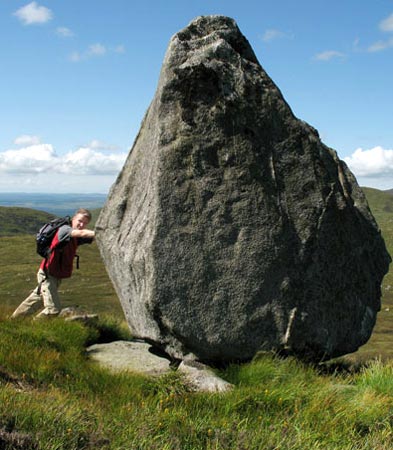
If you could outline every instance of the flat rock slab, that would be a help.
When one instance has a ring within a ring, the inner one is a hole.
[[[131,371],[146,375],[155,376],[159,376],[171,371],[169,359],[157,356],[151,352],[151,346],[147,343],[135,341],[116,341],[110,343],[93,345],[87,348],[88,355],[103,366],[108,368],[116,372],[125,371]]]
[[[130,371],[149,376],[161,376],[171,371],[170,361],[153,353],[149,344],[137,341],[115,341],[115,342],[104,344],[96,344],[87,348],[87,352],[90,357],[101,365],[115,372]],[[220,378],[207,366],[195,361],[182,361],[177,369],[182,375],[187,386],[192,390],[198,392],[209,392],[213,393],[226,392],[232,389],[233,385]]]

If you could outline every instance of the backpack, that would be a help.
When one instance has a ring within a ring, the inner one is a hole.
[[[49,254],[50,246],[55,235],[57,231],[61,226],[66,225],[71,225],[71,219],[68,215],[64,217],[55,219],[43,225],[38,232],[36,236],[36,249],[38,254],[44,258],[48,258]]]

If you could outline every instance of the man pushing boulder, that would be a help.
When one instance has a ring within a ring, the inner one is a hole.
[[[38,310],[42,303],[44,308],[37,316],[37,318],[44,318],[57,316],[61,310],[61,304],[58,292],[59,287],[62,279],[71,277],[73,269],[73,263],[79,245],[93,242],[95,236],[95,232],[85,228],[91,220],[91,214],[89,210],[80,208],[75,213],[69,224],[66,223],[59,227],[55,234],[49,247],[48,256],[43,259],[40,265],[37,275],[38,284],[31,294],[21,303],[10,318],[22,317],[32,314]]]

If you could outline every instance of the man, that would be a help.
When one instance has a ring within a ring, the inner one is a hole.
[[[32,314],[39,309],[42,299],[44,308],[37,316],[37,318],[53,317],[59,314],[61,310],[61,305],[58,293],[58,289],[62,279],[71,277],[73,267],[73,263],[76,253],[78,245],[92,242],[95,236],[95,232],[85,228],[91,220],[91,212],[82,208],[77,210],[71,221],[71,225],[64,225],[60,227],[56,233],[50,246],[50,250],[49,257],[42,261],[37,275],[38,285],[30,295],[19,305],[10,318],[15,318]]]

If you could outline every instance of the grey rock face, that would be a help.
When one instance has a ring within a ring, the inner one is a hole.
[[[301,357],[316,359],[332,357],[354,351],[369,339],[380,307],[381,281],[388,269],[390,258],[365,198],[354,177],[334,151],[321,143],[317,131],[294,116],[279,90],[259,64],[248,42],[232,19],[220,16],[198,17],[172,38],[164,60],[157,90],[126,163],[111,191],[97,224],[97,242],[133,333],[160,347],[174,357],[215,361],[244,360],[251,358],[258,350],[283,350]]]

